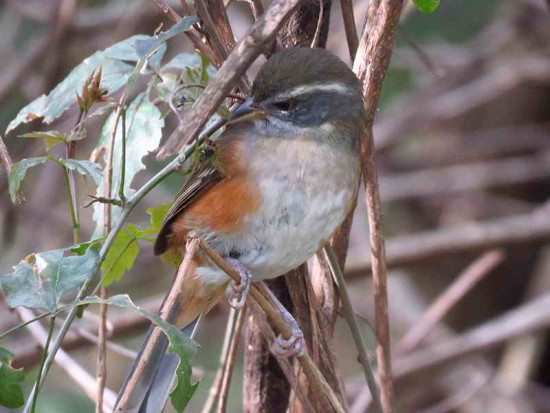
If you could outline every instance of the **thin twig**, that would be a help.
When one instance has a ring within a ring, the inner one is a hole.
[[[2,135],[0,135],[0,159],[4,165],[5,170],[7,175],[9,176],[13,163],[10,155],[2,137]]]
[[[355,59],[359,41],[356,28],[354,12],[353,4],[351,0],[341,0],[340,3],[342,12],[343,20],[348,48],[351,60],[352,63]]]
[[[239,312],[236,322],[234,333],[230,342],[227,361],[224,365],[224,371],[222,376],[218,408],[218,413],[222,413],[226,411],[230,385],[239,341],[247,310],[245,305]]]
[[[362,366],[371,395],[375,403],[376,410],[381,413],[383,410],[375,377],[370,364],[366,346],[361,335],[359,324],[354,312],[347,289],[345,285],[345,281],[332,246],[328,245],[323,248],[324,254],[329,266],[341,300],[343,313],[351,331],[355,344],[359,354],[358,359]]]
[[[421,262],[450,254],[454,254],[524,243],[545,241],[550,239],[550,221],[547,214],[537,213],[520,215],[481,222],[474,222],[457,227],[438,229],[434,231],[418,232],[412,235],[400,236],[388,241],[387,246],[387,265],[392,266],[401,266]],[[371,258],[366,256],[366,262],[354,268],[350,268],[347,274],[352,278],[366,273],[371,264]]]
[[[304,371],[304,372],[310,383],[320,397],[326,397],[327,400],[337,412],[345,412],[335,393],[318,370],[306,349],[302,355],[297,358]],[[259,289],[256,285],[252,284],[249,294],[259,305],[285,339],[290,339],[294,333],[284,320],[281,314],[273,302],[276,298],[272,295],[271,297],[267,297],[264,291]],[[239,273],[216,253],[208,244],[201,240],[200,243],[201,248],[215,264],[234,280],[240,283],[241,279]]]
[[[177,275],[169,294],[160,311],[160,317],[164,320],[168,320],[172,313],[175,307],[183,289],[183,285],[186,275],[191,267],[193,258],[198,249],[200,242],[198,238],[191,238],[187,244],[185,256],[181,264],[178,269]],[[163,333],[161,329],[156,327],[152,332],[143,351],[142,355],[120,397],[117,407],[117,411],[125,411],[130,397],[143,373],[145,368],[150,361],[153,351],[158,341]]]
[[[213,52],[211,48],[202,41],[201,36],[195,29],[185,31],[185,35],[190,39],[196,49],[204,55],[215,67],[219,67],[223,61]],[[175,23],[179,22],[183,19],[163,0],[151,0],[163,13]],[[187,13],[190,11],[186,8],[183,10]]]
[[[91,400],[95,401],[97,398],[97,388],[94,377],[90,375],[63,350],[59,350],[55,360],[58,365],[63,368],[68,375],[80,386]],[[40,323],[27,324],[27,327],[31,333],[43,347],[47,340],[47,333]],[[31,310],[21,307],[17,307],[15,311],[23,322],[29,321],[35,318]],[[104,407],[106,411],[110,411],[114,405],[116,399],[116,395],[108,389],[105,393]],[[28,397],[35,397],[33,395]]]
[[[107,349],[113,352],[129,359],[134,360],[138,353],[132,350],[126,348],[110,341],[107,341],[106,344]],[[77,328],[76,330],[78,334],[90,342],[94,344],[98,345],[99,341],[100,341],[99,337],[95,335],[87,330],[83,328]]]
[[[228,361],[231,345],[235,338],[235,330],[237,321],[239,314],[237,310],[232,307],[229,314],[221,352],[219,365],[214,382],[210,389],[208,397],[202,409],[202,413],[210,413],[219,399],[219,395],[221,391],[222,380],[225,370],[225,366]]]
[[[429,346],[395,359],[395,365],[394,374],[396,378],[404,379],[414,373],[422,371],[470,354],[488,349],[509,340],[550,326],[550,294],[546,294],[523,305],[458,336]]]
[[[382,228],[382,210],[378,182],[378,174],[374,156],[374,141],[372,129],[385,75],[388,69],[393,49],[395,33],[399,19],[403,0],[386,0],[376,1],[372,0],[369,5],[369,10],[362,34],[358,51],[354,64],[354,70],[363,83],[363,90],[367,118],[366,135],[362,145],[363,161],[363,168],[370,235],[372,266],[374,286],[375,318],[375,329],[378,342],[377,351],[378,369],[380,377],[381,393],[381,400],[384,412],[389,413],[393,411],[393,393],[389,320],[385,247],[384,235]]]
[[[456,303],[482,279],[504,260],[505,254],[500,250],[493,250],[483,254],[466,268],[442,294],[431,304],[429,308],[422,316],[409,330],[404,336],[398,346],[398,351],[406,352],[415,349],[421,342],[426,335],[434,328]]]
[[[319,46],[320,35],[323,24],[324,14],[324,2],[323,0],[319,0],[319,13],[318,17],[317,24],[313,38],[311,42],[311,48],[315,48]]]

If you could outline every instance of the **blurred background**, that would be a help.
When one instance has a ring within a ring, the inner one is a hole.
[[[411,6],[404,11],[375,126],[375,133],[390,273],[389,288],[398,411],[409,412],[550,412],[550,350],[544,329],[532,332],[534,325],[549,325],[550,308],[536,307],[537,297],[550,293],[550,13],[550,2],[542,0],[459,1],[444,0],[433,15],[424,15]],[[135,33],[152,34],[160,23],[171,24],[149,0],[49,0],[4,0],[0,2],[0,133],[24,105],[50,90],[86,57]],[[30,171],[24,186],[26,201],[22,206],[10,203],[4,170],[0,171],[0,274],[4,274],[29,253],[72,245],[72,234],[61,169],[48,165]],[[364,320],[364,334],[373,349],[375,340],[369,327],[373,317],[366,208],[361,194],[353,227],[346,274],[355,309]],[[154,312],[170,282],[173,270],[153,256],[151,246],[144,243],[136,265],[123,280],[110,288],[110,294],[129,293],[136,303]],[[194,364],[201,382],[188,411],[200,412],[217,368],[228,308],[223,302],[207,318],[196,340],[202,345]],[[117,391],[148,324],[122,311],[109,310],[113,343],[121,344],[108,352],[108,387]],[[93,402],[56,366],[40,394],[39,412],[93,412]],[[364,412],[369,401],[351,337],[344,322],[337,323],[336,354],[353,412]],[[70,338],[69,353],[94,374],[97,348],[85,331],[94,331],[98,323],[91,309]],[[21,330],[1,343],[17,355],[15,365],[27,368],[30,387],[41,352],[27,331]],[[43,154],[43,144],[37,140],[19,139],[15,136],[43,127],[33,122],[3,137],[14,161]],[[144,209],[171,200],[181,184],[181,177],[172,176],[155,189],[132,215],[131,222],[142,224],[148,220]],[[339,5],[336,0],[332,4],[328,49],[350,63]],[[233,0],[227,9],[236,36],[241,37],[254,21],[247,3]],[[242,364],[240,352],[227,411],[241,412]],[[0,301],[0,333],[17,324],[19,319]],[[68,130],[74,125],[78,110],[74,107],[47,129]],[[151,156],[146,159],[147,169],[133,181],[136,188],[163,165]],[[170,44],[168,55],[193,50],[187,38],[178,35]],[[84,240],[90,237],[94,228],[90,209],[81,208]],[[354,1],[357,27],[360,31],[369,2]],[[78,147],[77,158],[88,158],[96,140],[88,139]],[[96,190],[90,182],[88,191],[80,184],[79,203],[82,207]],[[98,136],[104,118],[99,118],[89,126],[88,137]],[[174,119],[167,119],[166,138],[175,125]],[[425,317],[428,308],[436,322]],[[258,63],[249,72],[254,76]]]

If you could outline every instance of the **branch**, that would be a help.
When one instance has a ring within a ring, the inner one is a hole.
[[[1,135],[0,136],[0,159],[4,165],[5,171],[6,171],[6,175],[9,176],[13,163],[10,155],[7,148]]]
[[[547,213],[541,210],[541,213],[520,215],[514,217],[497,219],[483,222],[466,224],[451,228],[425,232],[421,232],[410,235],[397,237],[388,241],[387,246],[387,262],[389,266],[402,266],[421,262],[446,255],[482,250],[516,244],[545,241],[550,239],[550,220]],[[372,258],[368,257],[366,261],[359,266],[349,269],[347,275],[353,278],[365,274],[371,264]]]
[[[247,34],[238,44],[218,72],[216,77],[212,80],[203,93],[188,112],[183,116],[182,121],[159,152],[158,157],[165,157],[174,153],[179,153],[200,130],[215,111],[223,99],[237,81],[260,53],[267,42],[274,37],[278,30],[300,0],[275,0],[270,5],[265,14],[258,20],[254,24]]]
[[[367,121],[366,126],[366,136],[362,143],[363,167],[370,234],[372,266],[374,286],[375,318],[375,330],[378,341],[377,350],[377,357],[381,388],[381,401],[384,412],[388,413],[393,411],[393,391],[391,361],[391,350],[388,311],[388,303],[385,244],[382,226],[382,212],[378,182],[378,174],[374,157],[374,142],[372,128],[384,79],[389,65],[394,43],[394,39],[403,1],[399,0],[386,0],[376,1],[372,0],[369,4],[369,12],[366,19],[353,69],[363,83],[363,91]]]
[[[460,336],[432,345],[427,346],[422,349],[408,355],[396,358],[394,373],[396,378],[402,379],[420,371],[437,366],[463,356],[488,349],[516,337],[550,326],[550,294],[547,294],[522,306],[465,333]]]
[[[87,396],[96,401],[98,396],[97,389],[94,378],[66,353],[62,350],[60,350],[55,360],[58,365],[83,389]],[[37,341],[42,347],[46,343],[48,334],[40,324],[36,322],[26,326]],[[116,399],[116,395],[111,390],[105,390],[104,410],[108,411],[112,409]],[[35,318],[31,310],[19,306],[15,311],[24,323]]]
[[[398,346],[399,351],[408,352],[417,347],[421,342],[432,330],[459,300],[497,266],[504,260],[505,254],[500,250],[493,250],[483,254],[466,268],[432,304],[429,308],[422,316],[404,336],[401,340]]]
[[[352,306],[348,292],[345,285],[344,277],[338,263],[337,258],[332,248],[329,244],[323,250],[333,276],[335,284],[337,285],[340,298],[342,303],[342,307],[345,319],[348,323],[359,354],[358,358],[362,366],[371,395],[375,403],[377,412],[382,412],[383,410],[375,378],[369,360],[366,347],[361,336],[359,325]]]

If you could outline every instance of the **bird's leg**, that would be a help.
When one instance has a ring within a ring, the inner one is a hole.
[[[292,334],[290,338],[286,339],[281,335],[276,338],[271,347],[271,351],[278,357],[302,356],[305,350],[305,345],[304,336],[296,320],[292,315],[282,304],[267,286],[262,282],[256,284],[269,298],[271,302],[275,305],[280,312],[285,322],[290,328],[292,330]]]
[[[241,280],[238,284],[236,281],[232,280],[228,286],[226,292],[226,296],[231,306],[236,309],[241,309],[244,307],[249,290],[251,285],[252,277],[247,267],[238,260],[230,257],[224,259],[235,268],[241,277]]]

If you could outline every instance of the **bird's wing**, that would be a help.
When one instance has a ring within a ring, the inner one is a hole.
[[[216,168],[212,161],[207,160],[198,164],[190,177],[177,195],[164,220],[162,228],[157,237],[154,247],[154,251],[155,255],[163,254],[168,248],[168,242],[167,238],[171,232],[171,223],[193,203],[205,191],[213,185],[225,178],[224,175],[220,170]]]

